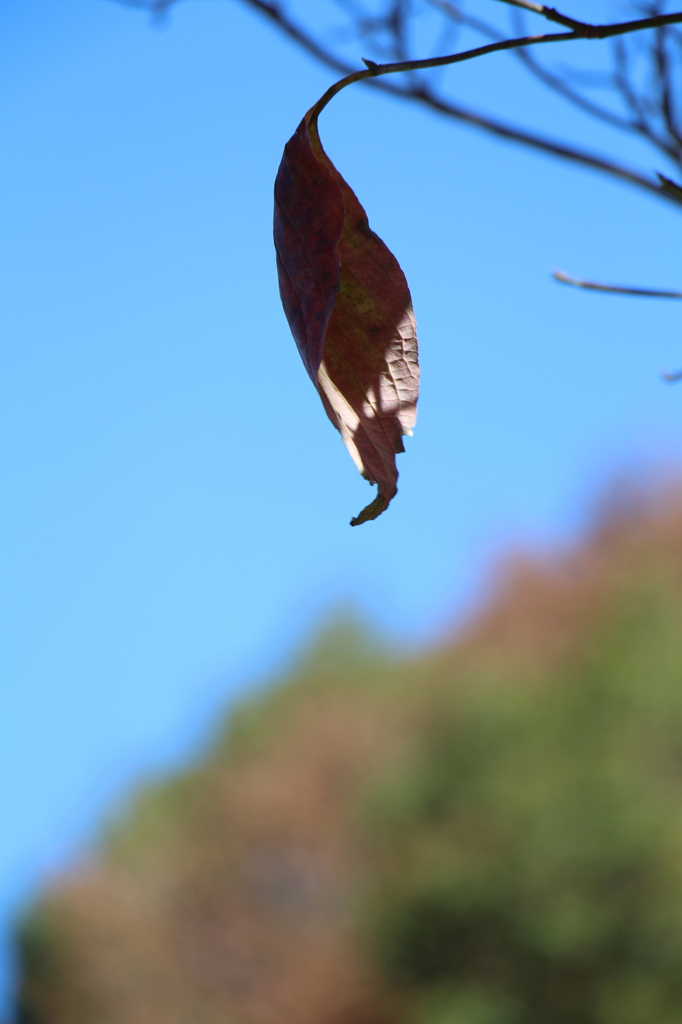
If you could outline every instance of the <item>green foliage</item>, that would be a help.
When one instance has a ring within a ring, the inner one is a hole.
[[[405,993],[409,1024],[650,1024],[651,1020],[682,1021],[682,610],[679,589],[656,567],[615,599],[560,668],[554,667],[543,685],[526,688],[501,675],[497,687],[477,688],[475,675],[461,688],[459,701],[441,700],[408,761],[373,793],[370,820],[376,858],[371,930],[373,947],[386,974]]]
[[[495,596],[456,642],[411,658],[384,655],[347,617],[325,633],[282,683],[244,703],[199,764],[164,783],[148,786],[107,831],[98,857],[52,888],[24,920],[17,935],[21,972],[18,1024],[141,1024],[160,1019],[166,1024],[592,1024],[682,1024],[682,498],[669,495],[653,508],[615,516],[569,559],[523,560],[507,572]]]

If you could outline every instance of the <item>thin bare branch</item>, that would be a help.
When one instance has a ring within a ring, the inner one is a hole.
[[[676,299],[682,299],[682,291],[675,291],[624,286],[609,285],[573,278],[558,270],[553,272],[552,276],[557,282],[579,288],[601,292],[640,297],[646,297]]]
[[[653,48],[654,57],[658,74],[659,94],[659,103],[668,135],[673,141],[673,148],[677,157],[682,151],[682,137],[676,120],[673,102],[671,74],[668,58],[666,43],[666,29],[658,29],[655,33],[655,40]]]
[[[395,55],[402,61],[408,60],[407,37],[407,6],[404,0],[395,0],[392,12],[388,16],[387,20],[394,42]]]
[[[500,2],[538,14],[551,21],[572,29],[583,38],[606,38],[613,35],[618,35],[626,32],[639,31],[671,24],[681,21],[682,17],[681,13],[663,14],[656,14],[648,17],[610,25],[594,25],[571,18],[562,14],[555,9],[542,4],[535,3],[530,0],[497,0]]]
[[[279,30],[296,42],[317,59],[338,71],[348,74],[352,69],[350,65],[340,59],[331,51],[322,45],[308,32],[286,14],[280,4],[263,0],[241,0],[248,6],[256,10],[277,26]]]
[[[633,129],[651,138],[646,115],[639,97],[631,82],[628,54],[627,50],[622,39],[615,39],[614,44],[614,51],[616,63],[614,78],[614,83],[622,99],[632,116]]]
[[[608,38],[658,27],[662,25],[682,22],[682,12],[607,25],[590,25],[581,23],[581,27],[565,32],[534,35],[498,41],[458,53],[439,57],[372,65],[365,70],[356,72],[337,82],[329,88],[311,110],[311,121],[315,121],[324,108],[339,91],[356,82],[382,75],[446,66],[466,61],[497,52],[535,45],[581,39],[587,40]]]
[[[622,115],[589,99],[568,83],[565,78],[545,67],[537,60],[533,52],[525,48],[521,48],[515,51],[515,56],[523,65],[527,71],[543,84],[581,111],[621,131],[630,132],[638,130],[638,122]]]
[[[682,186],[663,175],[659,173],[657,175],[660,185],[661,191],[667,194],[671,198],[680,203],[682,203]]]
[[[542,4],[531,2],[531,0],[498,0],[498,1],[542,16],[551,21],[573,29],[580,29],[586,27],[586,23],[577,20],[561,14],[555,9]]]
[[[503,139],[516,142],[558,158],[564,159],[608,174],[631,185],[635,185],[661,198],[674,199],[673,194],[632,168],[611,161],[598,155],[509,124],[473,110],[459,106],[423,86],[421,91],[409,94],[408,98],[420,102],[444,115],[482,129],[491,134]]]
[[[622,131],[631,132],[638,129],[638,123],[596,103],[582,95],[566,81],[566,77],[562,77],[541,65],[527,48],[520,48],[514,51],[514,56],[518,58],[528,72],[540,82],[585,113]],[[429,0],[429,3],[454,21],[472,28],[485,37],[495,40],[505,39],[504,35],[496,28],[464,11],[459,10],[445,0]],[[516,25],[518,35],[522,34],[522,26]],[[607,75],[608,82],[613,80]]]
[[[519,144],[545,154],[596,170],[655,195],[679,203],[680,197],[674,186],[667,187],[668,179],[661,179],[661,186],[641,171],[585,149],[532,130],[460,104],[436,91],[433,86],[414,80],[404,81],[399,85],[377,77],[376,73],[383,65],[378,65],[370,72],[361,72],[357,79],[370,87],[401,99],[416,103],[449,118],[464,123],[502,139]],[[238,0],[243,4],[265,17],[276,29],[289,37],[306,52],[325,65],[345,75],[354,72],[352,66],[319,35],[294,19],[288,12],[285,0]],[[479,32],[487,32],[490,39],[491,27],[460,11],[457,5],[449,0],[429,0],[450,20],[470,25]],[[172,6],[176,0],[118,0],[151,11]],[[632,128],[669,157],[671,153],[661,145],[659,138],[648,132],[648,124]],[[629,32],[634,30],[633,26],[649,25],[650,19],[641,19],[637,22],[623,23]],[[357,4],[342,0],[342,6],[348,9],[349,19],[357,18],[353,11]],[[675,45],[682,47],[682,35],[672,28],[671,33]],[[577,37],[573,31],[559,34],[555,38],[573,39]],[[385,17],[377,20],[370,33],[375,34],[380,22],[385,23]],[[682,23],[682,13],[666,17]],[[619,26],[606,27],[623,34],[627,30]],[[542,13],[553,10],[542,5],[534,5],[543,9]],[[455,59],[470,59],[471,53],[463,57],[456,55]],[[388,74],[388,68],[379,73]]]

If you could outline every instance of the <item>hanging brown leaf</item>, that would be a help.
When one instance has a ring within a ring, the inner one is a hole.
[[[395,257],[370,227],[363,207],[322,149],[313,112],[308,112],[285,148],[275,184],[274,230],[280,290],[284,310],[304,363],[327,412],[362,475],[379,488],[376,498],[350,523],[355,526],[381,515],[397,492],[395,454],[403,451],[402,434],[411,434],[415,422],[419,377],[416,326],[407,282]]]

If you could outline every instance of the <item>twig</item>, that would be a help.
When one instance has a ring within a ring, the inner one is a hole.
[[[563,142],[457,103],[421,84],[413,83],[403,87],[375,77],[365,76],[364,85],[397,98],[422,105],[443,115],[508,141],[514,142],[542,153],[588,167],[642,189],[662,199],[681,202],[682,190],[678,193],[663,185],[659,186],[642,172],[570,144]],[[244,5],[259,13],[281,32],[326,66],[346,75],[352,72],[352,66],[328,47],[289,14],[284,4],[275,0],[240,0]],[[159,0],[117,0],[129,6],[153,11]],[[435,5],[454,16],[458,13],[454,5],[443,0]],[[177,0],[165,0],[165,8],[172,7]],[[567,32],[565,38],[573,38]],[[682,47],[682,35],[678,40]],[[656,145],[658,140],[649,139]]]
[[[572,286],[602,292],[647,297],[682,299],[682,292],[666,290],[623,286],[609,285],[577,279],[570,277],[561,271],[554,271],[551,276],[558,282]]]
[[[682,187],[674,181],[659,173],[657,175],[659,180],[661,191],[678,202],[682,204]]]
[[[682,139],[676,119],[673,101],[673,94],[670,69],[666,47],[666,34],[665,29],[658,29],[655,34],[655,42],[653,50],[658,72],[658,79],[660,87],[660,105],[668,135],[673,141],[673,148],[675,155],[678,159],[682,148]]]
[[[571,28],[583,38],[605,38],[627,32],[659,27],[674,23],[682,19],[680,14],[667,14],[651,15],[646,18],[612,25],[598,26],[576,20],[562,14],[555,9],[542,4],[535,3],[530,0],[498,0],[501,2],[536,13],[551,21]]]
[[[519,8],[541,15],[549,20],[573,29],[580,29],[586,27],[585,23],[560,14],[556,9],[550,8],[545,5],[524,0],[500,0],[500,1]]]
[[[411,91],[405,97],[422,103],[429,108],[456,119],[484,130],[503,139],[516,141],[542,152],[601,171],[652,193],[658,197],[680,202],[675,193],[666,188],[657,186],[654,182],[636,171],[625,166],[615,164],[601,157],[515,126],[510,125],[486,115],[458,106],[425,87],[417,91]]]
[[[526,70],[545,85],[563,98],[588,114],[609,124],[620,130],[630,132],[638,130],[638,124],[588,99],[574,89],[558,75],[539,64],[531,53],[523,47],[515,51],[515,55],[524,66]],[[454,20],[470,27],[493,41],[498,41],[505,38],[501,32],[487,23],[464,12],[459,12],[443,0],[430,0],[431,4]],[[519,23],[523,17],[520,13],[514,20],[515,27],[519,34],[523,31],[523,25]],[[570,19],[573,24],[582,24]]]
[[[622,116],[590,100],[574,89],[558,75],[544,67],[537,61],[532,53],[525,49],[519,49],[516,53],[517,58],[522,62],[528,71],[549,88],[579,109],[593,117],[623,131],[631,132],[639,129],[639,123],[633,120]]]
[[[591,25],[580,23],[580,27],[567,32],[535,35],[495,42],[460,53],[439,57],[374,65],[366,70],[353,73],[337,82],[328,89],[310,111],[311,124],[315,122],[324,108],[339,91],[355,82],[388,74],[445,66],[477,58],[491,53],[544,43],[560,42],[578,39],[603,39],[670,24],[682,22],[682,11],[674,14],[663,15],[608,25]],[[521,0],[513,0],[516,5],[521,4]]]
[[[627,50],[622,40],[617,39],[614,44],[615,65],[614,84],[622,100],[632,116],[633,131],[639,132],[658,146],[660,141],[649,124],[641,100],[631,85],[629,60]]]

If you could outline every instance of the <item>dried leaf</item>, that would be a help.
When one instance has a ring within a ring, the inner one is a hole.
[[[336,427],[361,474],[379,489],[376,497],[350,524],[357,525],[381,515],[397,492],[395,454],[403,451],[402,434],[411,434],[415,422],[419,377],[416,326],[407,282],[396,259],[370,227],[363,207],[322,149],[315,120],[309,111],[285,148],[275,184],[274,232],[282,304],[302,359],[320,395],[329,418]]]

